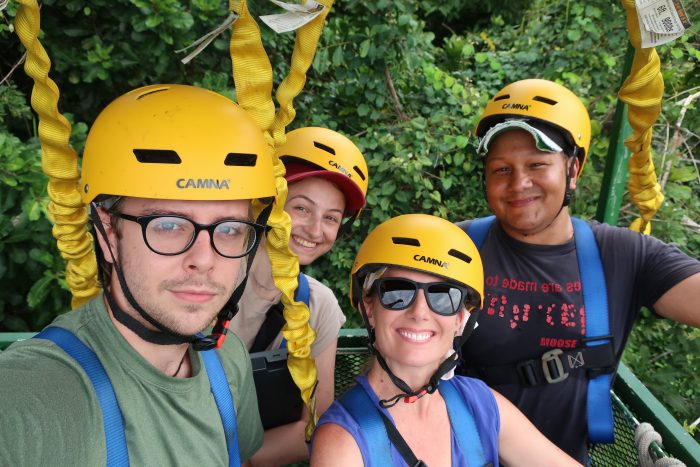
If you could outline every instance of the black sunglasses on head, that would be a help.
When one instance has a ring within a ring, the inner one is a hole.
[[[448,282],[440,282],[422,283],[403,278],[388,277],[375,280],[373,287],[383,308],[397,311],[407,309],[414,301],[419,289],[423,289],[429,308],[434,312],[443,316],[451,316],[457,314],[465,305],[469,311],[473,308],[471,298],[467,288]]]

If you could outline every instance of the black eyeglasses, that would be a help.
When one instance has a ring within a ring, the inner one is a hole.
[[[226,219],[207,225],[197,223],[186,217],[174,215],[158,215],[136,216],[116,212],[112,214],[122,219],[135,222],[141,225],[144,241],[150,250],[161,255],[172,256],[180,254],[188,250],[194,243],[199,233],[204,230],[208,232],[212,248],[220,255],[227,258],[239,258],[248,255],[254,247],[257,237],[263,233],[264,226],[247,221],[231,219]]]
[[[469,311],[474,307],[472,298],[467,288],[452,283],[444,282],[421,283],[403,278],[388,277],[377,279],[373,286],[383,307],[389,310],[404,310],[411,306],[417,295],[419,289],[423,289],[429,308],[434,312],[443,316],[451,316],[457,314],[464,305]]]

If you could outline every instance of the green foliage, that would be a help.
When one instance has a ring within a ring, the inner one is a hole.
[[[592,148],[572,209],[579,217],[595,215],[627,44],[624,13],[619,3],[600,0],[578,1],[543,0],[506,2],[380,0],[373,2],[336,2],[329,16],[303,93],[294,101],[298,114],[291,127],[315,125],[337,129],[353,138],[367,158],[370,171],[369,204],[348,236],[339,240],[332,252],[309,267],[307,272],[334,288],[349,319],[347,326],[360,326],[360,320],[347,301],[350,268],[361,239],[377,224],[394,215],[410,212],[432,213],[454,221],[487,214],[482,192],[481,161],[475,154],[474,124],[489,97],[508,82],[530,77],[553,79],[572,88],[587,103],[593,122]],[[197,0],[185,4],[172,0],[43,0],[41,40],[53,62],[51,74],[61,90],[60,110],[72,112],[75,125],[72,144],[80,152],[87,125],[110,100],[136,86],[160,82],[193,83],[233,96],[227,33],[221,36],[187,66],[176,52],[217,26],[227,16],[225,1]],[[38,329],[68,307],[69,297],[63,286],[63,263],[56,253],[46,209],[45,179],[41,173],[35,123],[27,107],[31,84],[19,67],[8,77],[24,51],[11,28],[16,3],[0,14],[0,38],[6,51],[0,59],[0,80],[8,78],[0,88],[0,281],[0,330]],[[700,122],[697,100],[684,108],[679,103],[700,87],[698,20],[688,34],[660,49],[667,96],[654,135],[655,164],[665,184],[666,202],[653,221],[654,236],[675,243],[694,257],[700,256],[700,218],[700,181],[696,160]],[[698,398],[698,332],[644,315],[632,336],[624,359],[680,420],[694,420],[699,415]],[[294,39],[291,34],[277,35],[261,24],[263,39],[274,70],[277,86],[287,71]],[[637,212],[626,202],[620,210],[620,225],[627,225]],[[271,6],[248,1],[254,15]],[[695,0],[685,3],[689,12],[697,11]]]
[[[34,139],[23,142],[7,132],[0,132],[0,280],[4,286],[0,290],[0,329],[11,331],[26,331],[39,329],[49,323],[57,313],[66,309],[68,297],[63,279],[64,262],[57,253],[46,208],[48,201],[46,191],[46,178],[42,173],[38,141]]]
[[[644,310],[636,329],[627,346],[623,357],[625,362],[633,369],[637,375],[656,395],[672,413],[679,417],[679,423],[689,424],[700,415],[700,400],[699,396],[700,374],[697,370],[700,366],[700,329],[692,328],[672,321],[661,319]],[[657,388],[667,388],[661,393]]]

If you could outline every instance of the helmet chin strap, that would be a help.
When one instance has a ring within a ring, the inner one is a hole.
[[[113,266],[125,298],[131,307],[138,312],[141,317],[158,330],[149,329],[143,323],[127,313],[119,307],[111,292],[104,283],[104,294],[115,318],[121,323],[145,341],[160,345],[171,345],[187,343],[191,343],[195,351],[203,351],[221,347],[225,339],[230,322],[238,311],[238,302],[244,291],[248,276],[247,272],[250,268],[251,264],[260,242],[258,235],[252,249],[247,258],[247,267],[245,275],[227,302],[217,315],[216,323],[211,334],[207,336],[197,335],[184,335],[162,324],[145,311],[136,300],[130,291],[124,275],[112,250],[104,227],[94,205],[91,205],[90,213],[93,223],[104,240],[113,262]],[[272,202],[261,213],[256,222],[265,225],[272,207]]]
[[[395,374],[389,367],[386,361],[374,344],[375,344],[375,334],[369,323],[363,299],[359,303],[361,314],[365,323],[368,333],[369,340],[368,345],[369,350],[375,357],[380,366],[389,377],[394,385],[402,392],[388,399],[380,400],[380,405],[384,408],[389,408],[394,406],[400,401],[407,403],[413,403],[427,394],[432,394],[437,390],[443,376],[453,371],[459,362],[460,357],[457,351],[454,352],[440,364],[427,383],[416,390],[411,389],[409,385]],[[471,313],[460,338],[455,340],[455,348],[460,349],[475,328],[479,313],[476,311]]]

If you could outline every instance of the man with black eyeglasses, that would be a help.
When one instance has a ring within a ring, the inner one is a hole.
[[[248,353],[237,337],[225,334],[245,285],[246,271],[263,234],[270,200],[276,195],[271,150],[256,123],[232,101],[216,93],[185,85],[153,85],[131,91],[108,105],[93,124],[86,143],[80,188],[94,227],[102,293],[82,307],[60,316],[34,339],[16,343],[0,355],[0,411],[4,425],[0,429],[0,465],[238,465],[253,455],[263,441]],[[261,213],[255,220],[250,201],[260,199]],[[216,323],[210,335],[201,335],[214,319]]]

